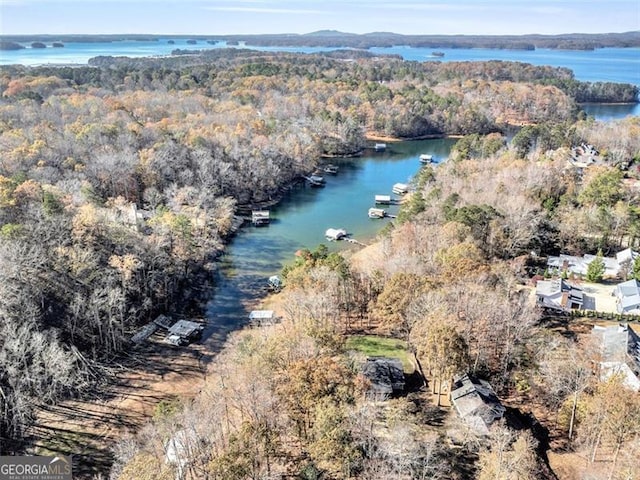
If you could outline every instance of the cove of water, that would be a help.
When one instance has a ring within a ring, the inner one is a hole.
[[[621,119],[630,116],[640,116],[640,104],[603,104],[591,103],[589,104],[582,104],[581,107],[587,115],[591,116],[600,121],[607,122],[614,120]]]
[[[214,295],[207,307],[208,327],[204,335],[212,345],[219,345],[229,333],[247,321],[248,312],[263,293],[269,275],[278,274],[284,265],[293,261],[295,252],[303,247],[313,250],[320,244],[326,244],[331,251],[362,248],[345,242],[327,242],[323,234],[329,228],[344,228],[356,239],[366,244],[373,240],[377,233],[390,219],[368,219],[367,210],[374,205],[374,195],[392,195],[391,190],[394,183],[407,183],[421,167],[419,156],[423,153],[432,154],[435,162],[445,161],[456,139],[436,139],[388,144],[385,152],[366,151],[362,157],[347,159],[331,159],[330,163],[340,166],[337,176],[325,174],[326,184],[324,188],[299,187],[290,192],[278,205],[271,209],[272,221],[268,227],[245,227],[235,236],[222,259]],[[398,205],[384,207],[390,215],[398,212]]]

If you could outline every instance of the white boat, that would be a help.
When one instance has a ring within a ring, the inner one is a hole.
[[[374,218],[384,218],[387,212],[383,209],[377,208],[370,208],[368,211],[368,217],[373,219]]]
[[[325,173],[332,174],[337,174],[339,169],[339,167],[335,165],[331,164],[327,164],[323,169]]]
[[[409,189],[407,184],[401,183],[397,183],[393,185],[392,192],[397,195],[402,195],[407,194]]]
[[[375,204],[385,204],[387,205],[391,203],[391,196],[387,195],[375,195]]]
[[[343,229],[338,229],[330,228],[325,231],[325,236],[328,241],[335,241],[340,240],[346,237],[347,236],[347,232]]]
[[[419,158],[421,163],[431,163],[433,160],[433,156],[429,154],[421,154]]]
[[[375,150],[378,151],[382,151],[386,150],[386,143],[376,143],[374,147]]]

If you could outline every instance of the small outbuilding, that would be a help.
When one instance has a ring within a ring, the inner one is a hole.
[[[253,326],[261,326],[272,325],[277,323],[278,317],[276,317],[273,310],[255,310],[250,312],[249,317],[250,324]]]
[[[171,344],[180,346],[185,345],[201,337],[204,327],[203,325],[197,322],[184,320],[180,320],[171,326],[168,330],[169,335],[166,337],[166,341]]]

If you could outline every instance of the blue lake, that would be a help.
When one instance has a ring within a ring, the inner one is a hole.
[[[548,65],[568,68],[574,71],[575,77],[580,80],[591,81],[605,81],[633,83],[640,86],[640,48],[610,48],[585,51],[538,49],[533,51],[489,49],[437,49],[445,54],[444,57],[433,57],[433,48],[414,48],[403,46],[385,48],[373,48],[369,51],[386,54],[398,54],[407,60],[418,61],[459,61],[492,60],[517,61],[540,65]],[[174,39],[175,44],[167,43],[170,38],[163,38],[157,41],[122,41],[103,43],[66,43],[64,48],[54,48],[38,49],[28,48],[12,51],[0,51],[0,65],[16,64],[29,65],[56,64],[86,64],[90,58],[102,55],[139,57],[170,55],[173,49],[187,49],[196,50],[228,47],[222,42],[212,45],[200,40],[196,45],[188,45],[185,39]],[[264,51],[281,51],[311,53],[334,49],[318,47],[255,47],[244,45],[236,48],[251,48]]]
[[[385,152],[366,151],[362,157],[350,159],[332,159],[331,163],[339,166],[338,175],[325,175],[326,185],[323,189],[301,186],[290,192],[271,212],[273,220],[269,227],[245,227],[233,240],[222,260],[215,294],[208,306],[208,317],[215,320],[204,334],[215,343],[220,342],[246,318],[247,312],[263,294],[268,276],[278,273],[285,264],[293,261],[295,252],[302,248],[315,249],[321,242],[332,250],[359,249],[357,245],[344,242],[327,242],[323,233],[329,228],[345,228],[354,239],[366,244],[374,239],[377,233],[390,219],[369,219],[367,213],[369,208],[374,206],[374,195],[392,195],[391,189],[394,183],[407,183],[421,167],[419,156],[423,153],[434,155],[434,163],[446,160],[456,139],[436,139],[387,144]],[[398,206],[383,207],[390,214],[397,214]]]

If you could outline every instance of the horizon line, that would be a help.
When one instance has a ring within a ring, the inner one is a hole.
[[[118,36],[127,35],[148,36],[165,37],[169,36],[180,37],[196,36],[203,37],[248,36],[256,37],[259,36],[305,36],[320,33],[343,35],[363,36],[370,35],[391,35],[421,37],[492,37],[498,38],[503,37],[524,37],[528,36],[551,37],[555,37],[571,35],[585,35],[592,36],[605,35],[640,34],[640,30],[617,31],[601,32],[596,33],[590,32],[568,32],[555,34],[533,33],[505,34],[463,33],[441,34],[426,34],[400,33],[389,31],[377,31],[362,33],[345,32],[331,29],[322,29],[304,33],[283,32],[279,33],[224,33],[220,34],[204,33],[134,33],[130,32],[108,33],[24,33],[0,34],[0,38],[24,36]]]

